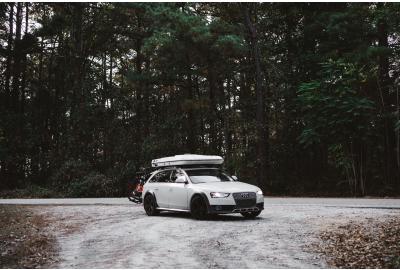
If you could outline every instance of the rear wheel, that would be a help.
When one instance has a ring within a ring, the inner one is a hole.
[[[258,216],[261,212],[261,210],[257,211],[249,212],[244,212],[240,214],[246,218],[254,218]]]
[[[201,220],[206,219],[208,215],[207,214],[207,206],[203,198],[199,196],[197,196],[193,198],[191,202],[191,208],[190,206],[191,211],[191,215],[196,219]]]
[[[153,195],[149,194],[147,194],[144,199],[144,203],[143,203],[145,211],[148,216],[153,216],[158,214],[160,212],[157,210],[157,206],[156,201]]]

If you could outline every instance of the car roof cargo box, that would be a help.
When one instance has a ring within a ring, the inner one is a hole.
[[[183,155],[176,155],[174,156],[161,158],[152,160],[152,167],[156,167],[177,166],[182,166],[187,167],[185,166],[201,165],[199,166],[206,165],[221,165],[224,161],[222,157],[218,156],[210,155],[201,155],[189,154],[185,154]]]

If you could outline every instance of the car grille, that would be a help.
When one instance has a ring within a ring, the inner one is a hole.
[[[256,193],[252,192],[243,192],[239,193],[234,193],[232,194],[236,204],[236,207],[246,207],[255,206],[256,204]]]

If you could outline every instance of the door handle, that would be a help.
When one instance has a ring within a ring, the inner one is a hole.
[[[168,190],[172,192],[173,189],[172,188],[168,188],[170,189]]]
[[[158,190],[158,188],[154,188],[154,190]]]

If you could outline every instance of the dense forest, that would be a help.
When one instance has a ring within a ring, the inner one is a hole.
[[[149,167],[151,159],[183,153],[215,154],[224,156],[226,170],[238,176],[241,181],[258,184],[268,195],[322,195],[363,196],[368,195],[391,196],[400,194],[400,96],[400,4],[396,3],[0,3],[0,191],[27,190],[27,195],[50,196],[115,196],[124,194],[125,183],[142,167]]]

